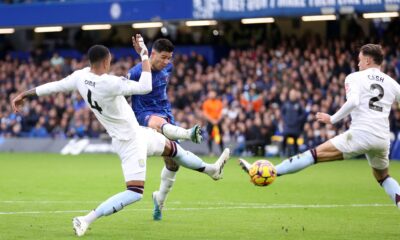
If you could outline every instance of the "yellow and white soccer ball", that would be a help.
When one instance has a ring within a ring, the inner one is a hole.
[[[266,160],[262,159],[264,160],[258,160],[253,163],[249,169],[249,173],[251,180],[252,183],[258,186],[267,186],[273,183],[277,176],[277,172],[274,166],[270,161]]]

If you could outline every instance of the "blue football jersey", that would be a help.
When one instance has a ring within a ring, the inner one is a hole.
[[[152,91],[145,95],[132,95],[132,108],[136,115],[139,115],[144,112],[152,111],[158,113],[164,113],[166,114],[171,112],[171,106],[168,100],[167,91],[167,86],[172,69],[173,66],[170,62],[165,68],[160,71],[152,71]],[[142,63],[139,63],[129,70],[128,74],[128,78],[135,81],[139,80],[142,70]]]

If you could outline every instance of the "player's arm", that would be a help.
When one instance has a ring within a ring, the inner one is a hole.
[[[152,91],[152,82],[151,69],[148,56],[148,51],[146,46],[144,43],[143,39],[140,34],[136,34],[136,38],[132,37],[133,46],[136,51],[140,56],[142,60],[142,71],[140,77],[138,81],[125,81],[129,79],[122,78],[119,84],[117,92],[118,95],[124,95],[124,96],[136,94],[146,94]]]
[[[53,93],[62,92],[69,92],[75,90],[75,78],[74,74],[70,75],[67,77],[59,81],[52,82],[41,85],[37,87],[21,93],[14,98],[11,103],[14,112],[18,112],[19,107],[21,106],[24,100],[30,97],[38,96],[42,96],[49,95]]]
[[[345,81],[346,93],[346,97],[347,99],[343,106],[333,115],[331,117],[329,114],[323,113],[318,112],[316,116],[317,120],[321,122],[326,123],[334,124],[338,122],[350,114],[354,108],[356,108],[359,104],[360,103],[359,98],[359,92],[357,84],[348,76]]]

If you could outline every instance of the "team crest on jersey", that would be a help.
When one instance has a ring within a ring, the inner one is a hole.
[[[139,163],[139,167],[144,168],[145,166],[145,160],[143,159],[141,159],[137,162]]]
[[[350,86],[347,82],[345,85],[345,90],[347,94],[350,90]]]

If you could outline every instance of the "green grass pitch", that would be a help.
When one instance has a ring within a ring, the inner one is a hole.
[[[203,174],[182,168],[178,174],[176,183],[169,197],[162,221],[156,222],[152,220],[152,206],[151,193],[158,188],[163,161],[157,157],[148,159],[147,179],[144,197],[141,201],[127,207],[117,214],[102,218],[93,224],[83,239],[217,239],[386,239],[400,239],[400,212],[392,203],[384,191],[373,178],[366,160],[352,160],[329,163],[313,166],[299,173],[278,178],[273,184],[267,187],[256,187],[251,184],[247,175],[238,167],[236,158],[231,158],[226,165],[224,179],[216,182]],[[73,233],[71,222],[72,217],[86,213],[110,196],[125,189],[119,160],[116,155],[94,155],[62,156],[55,154],[12,154],[0,153],[0,239],[76,239]],[[400,162],[392,161],[391,166],[391,175],[400,181]],[[212,162],[216,159],[205,157],[205,161]],[[274,164],[278,163],[279,159],[271,159]]]

